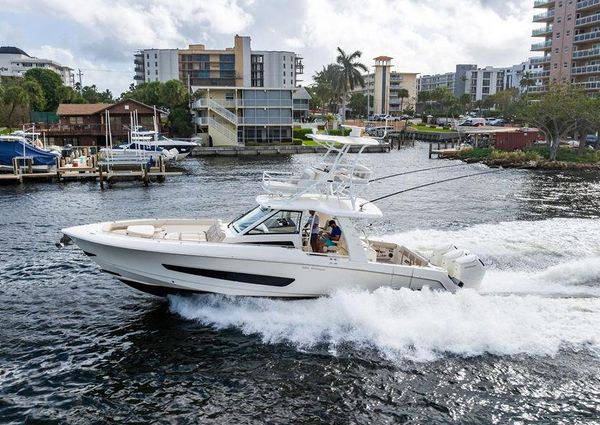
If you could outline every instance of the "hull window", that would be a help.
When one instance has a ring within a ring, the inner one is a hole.
[[[223,280],[233,281],[260,285],[284,287],[295,281],[295,279],[291,278],[241,273],[215,270],[203,269],[173,265],[163,264],[163,267],[169,270],[187,274]]]

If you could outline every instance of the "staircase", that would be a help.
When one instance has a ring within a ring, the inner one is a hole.
[[[237,126],[238,122],[238,118],[236,114],[230,111],[218,102],[212,99],[208,99],[208,107],[215,112],[233,124]]]
[[[238,143],[237,130],[232,130],[229,126],[218,121],[212,117],[208,117],[209,134],[214,131],[220,135],[225,140],[227,145],[237,145]]]

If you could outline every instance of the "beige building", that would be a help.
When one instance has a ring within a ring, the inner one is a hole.
[[[370,101],[369,114],[380,114],[401,115],[403,110],[415,108],[417,96],[417,73],[400,72],[392,71],[392,57],[384,56],[379,56],[374,59],[374,72],[363,76],[365,81],[365,88],[356,87],[354,92],[361,92],[368,96]],[[408,91],[408,97],[400,97],[402,88]]]
[[[540,82],[529,90],[535,92],[545,92],[549,83],[570,82],[581,86],[588,92],[593,93],[600,90],[600,0],[536,0],[533,7],[544,12],[535,14],[532,22],[544,25],[533,30],[532,35],[542,41],[533,44],[531,51],[544,53],[542,56],[531,58],[531,63],[539,66],[538,70],[534,71],[533,77]]]

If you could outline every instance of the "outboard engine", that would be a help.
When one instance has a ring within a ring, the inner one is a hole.
[[[443,257],[445,254],[451,251],[456,250],[456,246],[450,243],[439,245],[433,249],[433,253],[430,259],[431,264],[437,266],[441,266]]]
[[[453,261],[453,272],[448,274],[453,278],[459,281],[459,286],[465,288],[478,289],[482,281],[485,274],[485,264],[475,255],[470,254],[461,256]]]

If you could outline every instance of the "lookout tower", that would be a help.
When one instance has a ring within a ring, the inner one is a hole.
[[[390,76],[392,64],[391,63],[392,57],[384,56],[379,56],[374,58],[375,64],[374,85],[373,98],[374,114],[389,114]]]

